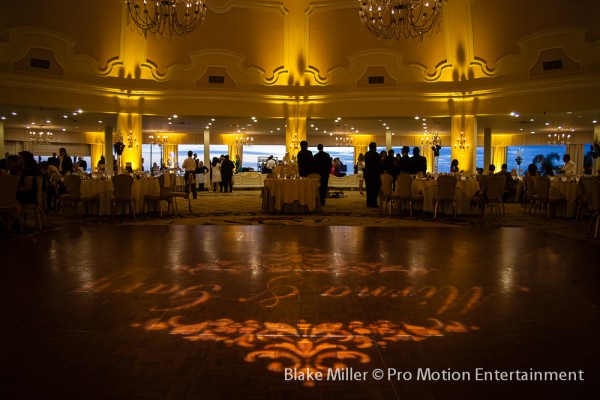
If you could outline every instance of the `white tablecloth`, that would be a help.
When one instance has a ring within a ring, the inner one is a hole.
[[[270,212],[311,212],[320,211],[319,188],[319,181],[312,179],[265,179],[264,183],[263,202],[263,211]]]
[[[575,217],[577,208],[578,182],[573,182],[551,181],[550,190],[549,195],[550,199],[555,198],[564,198],[566,201],[566,206],[560,204],[556,206],[551,207],[552,214],[557,217],[565,217],[570,218]]]
[[[80,193],[82,197],[92,196],[98,192],[99,198],[99,204],[93,209],[87,210],[88,213],[100,215],[111,215],[111,197],[115,191],[111,180],[84,180],[81,182]],[[144,206],[144,194],[160,194],[160,189],[157,179],[134,179],[132,187],[132,194],[134,206],[136,214],[143,212]],[[115,212],[117,214],[127,212],[124,204],[120,204]]]
[[[470,181],[464,181],[458,180],[455,192],[456,202],[456,214],[470,214],[472,210],[470,206],[471,199],[479,189],[479,184],[476,180]],[[434,180],[413,180],[411,191],[413,195],[421,193],[424,197],[423,204],[423,211],[429,212],[433,212],[435,207],[435,198],[437,191],[437,182]],[[414,206],[418,209],[420,203],[415,203]],[[452,212],[448,209],[445,209],[444,212]],[[437,211],[440,212],[439,206]]]

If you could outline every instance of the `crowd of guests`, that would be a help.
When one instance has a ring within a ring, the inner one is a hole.
[[[231,193],[233,190],[233,175],[241,170],[241,164],[239,155],[236,155],[235,162],[231,160],[229,155],[222,155],[219,157],[213,157],[209,165],[205,166],[203,161],[199,159],[195,153],[188,151],[188,157],[182,164],[181,169],[185,171],[184,179],[191,184],[186,185],[188,193],[191,190],[194,199],[197,199],[197,192],[209,191],[222,193],[227,192]],[[208,175],[210,182],[210,187],[205,187]]]

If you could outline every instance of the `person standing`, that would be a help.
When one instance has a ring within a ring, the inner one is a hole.
[[[67,153],[66,149],[64,148],[60,148],[59,151],[59,164],[58,168],[60,173],[64,176],[67,173],[72,173],[73,171],[73,162],[71,158]]]
[[[230,160],[229,155],[225,155],[221,163],[221,174],[223,185],[223,192],[232,192],[233,180],[233,175],[235,168],[234,163]]]
[[[195,160],[196,159],[192,158],[193,152],[188,150],[188,157],[183,163],[182,167],[185,171],[184,179],[186,186],[186,193],[190,194],[189,193],[191,187],[193,199],[197,199],[197,191],[195,181],[195,174],[197,165]]]
[[[328,183],[330,172],[331,172],[332,162],[331,156],[326,152],[324,152],[322,143],[317,145],[318,152],[313,158],[314,164],[314,168],[315,172],[321,176],[319,193],[320,195],[321,205],[324,206],[326,197],[328,192]]]
[[[313,167],[314,159],[312,152],[308,148],[308,141],[304,140],[300,142],[300,146],[301,150],[297,153],[298,170],[300,177],[307,177],[313,171]]]
[[[396,189],[395,188],[395,184],[396,178],[398,174],[398,168],[394,150],[390,148],[387,153],[386,157],[383,161],[383,170],[392,176],[392,190]]]
[[[219,162],[219,158],[215,157],[214,156],[211,165],[210,173],[211,173],[210,179],[213,191],[214,192],[220,192],[221,190],[221,166]]]
[[[355,168],[358,179],[359,189],[361,195],[363,194],[364,178],[364,168],[365,170],[364,154],[360,153],[358,156],[357,162]]]
[[[196,181],[198,184],[198,191],[202,192],[204,191],[204,187],[206,180],[206,175],[209,171],[207,167],[203,165],[203,161],[198,161],[198,167],[196,170]]]
[[[381,185],[380,176],[383,171],[381,156],[377,151],[377,146],[375,142],[371,142],[369,145],[369,150],[365,155],[365,167],[364,174],[366,189],[366,199],[367,207],[377,208],[378,206],[377,201]]]
[[[407,146],[403,146],[401,150],[401,156],[398,162],[398,173],[401,174],[410,174],[411,168],[411,160],[408,154],[410,150],[411,149]]]
[[[411,160],[411,174],[416,174],[420,173],[425,174],[427,169],[427,161],[426,157],[420,155],[420,148],[416,146],[413,149],[413,156]]]
[[[56,153],[52,153],[52,156],[47,159],[49,165],[52,165],[58,168],[60,161]]]

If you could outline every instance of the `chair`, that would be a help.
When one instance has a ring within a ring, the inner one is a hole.
[[[319,181],[320,181],[321,177],[320,174],[316,173],[311,173],[306,177],[309,179],[315,179]]]
[[[23,228],[18,211],[19,207],[16,197],[16,193],[18,182],[18,177],[14,175],[5,175],[0,177],[0,214],[7,214],[11,217],[15,218],[19,221],[20,229],[23,232]],[[9,219],[4,222],[6,227],[10,230]]]
[[[588,210],[594,212],[591,216],[589,225],[588,229],[592,228],[595,220],[594,238],[597,238],[598,236],[600,221],[600,178],[595,177],[593,178],[582,178],[588,180],[589,180],[589,191],[587,188],[586,195],[589,198],[588,203]]]
[[[194,174],[189,174],[186,184],[186,191],[172,191],[171,196],[173,197],[173,201],[175,209],[177,209],[177,203],[176,198],[182,198],[188,200],[189,212],[192,212],[192,207],[190,195],[190,192],[192,192],[192,186],[195,185],[195,179]]]
[[[531,208],[535,208],[537,210],[541,210],[546,207],[547,217],[549,220],[550,216],[551,204],[566,204],[566,199],[562,198],[550,198],[550,188],[551,182],[549,178],[544,176],[545,177],[536,177],[533,189],[533,193],[531,196],[533,203],[532,207],[530,207],[530,216],[531,214]]]
[[[111,207],[112,216],[114,217],[115,213],[115,208],[117,203],[127,203],[129,206],[129,211],[131,216],[132,215],[134,219],[136,217],[132,194],[133,179],[130,175],[126,174],[120,174],[112,177],[112,181],[114,189],[114,193],[111,199],[112,206]]]
[[[24,225],[28,224],[27,223],[27,211],[31,210],[33,213],[37,228],[42,231],[43,223],[44,195],[43,188],[43,184],[44,176],[36,176],[36,203],[25,203],[21,205],[22,210]]]
[[[396,179],[396,185],[395,190],[392,196],[393,206],[395,203],[395,215],[399,214],[399,210],[403,208],[405,203],[408,203],[409,210],[409,214],[412,218],[413,210],[412,205],[413,201],[423,201],[424,197],[422,194],[412,194],[412,179],[409,175],[405,174],[399,174]]]
[[[530,213],[534,203],[533,198],[534,189],[535,185],[535,180],[539,177],[535,176],[526,176],[524,181],[523,192],[523,207],[524,207],[523,211],[524,215],[527,211],[528,206]]]
[[[386,172],[380,175],[381,187],[379,196],[380,200],[380,214],[384,215],[383,214],[385,209],[386,214],[389,212],[388,207],[392,200],[392,195],[393,179],[392,175],[391,175]]]
[[[173,205],[173,198],[171,194],[173,185],[171,176],[175,177],[171,174],[163,174],[158,177],[160,192],[159,194],[144,194],[144,213],[146,210],[146,202],[159,202],[160,212],[160,216],[163,217],[162,205],[162,201],[166,201],[168,206],[167,211],[172,210],[173,215],[175,215],[175,211]]]
[[[437,177],[437,192],[435,197],[434,218],[435,219],[437,215],[437,211],[439,203],[452,203],[454,216],[456,219],[456,212],[455,191],[457,183],[457,179],[453,176],[449,175],[442,175]]]
[[[495,206],[496,208],[496,214],[499,218],[501,216],[499,207],[501,203],[503,207],[503,211],[502,215],[505,215],[505,211],[503,197],[506,177],[502,176],[490,176],[486,181],[486,189],[484,194],[485,198],[484,211],[486,206],[490,206],[490,210],[492,213]]]
[[[578,184],[579,196],[577,202],[576,220],[578,221],[582,216],[583,211],[590,212],[592,215],[599,211],[594,204],[594,181],[598,179],[591,177],[582,177]],[[590,225],[592,224],[592,220],[590,220]]]
[[[59,196],[57,203],[57,210],[60,210],[61,205],[65,202],[73,203],[76,205],[78,214],[81,206],[82,205],[100,201],[99,200],[99,193],[95,193],[94,195],[90,196],[81,196],[80,190],[81,184],[81,178],[77,175],[73,174],[69,174],[65,176],[65,188],[67,193]]]

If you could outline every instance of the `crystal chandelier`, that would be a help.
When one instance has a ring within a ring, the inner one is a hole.
[[[424,135],[421,139],[421,142],[422,146],[427,146],[431,145],[433,147],[441,146],[442,144],[442,140],[438,132],[431,132],[428,136],[426,132]]]
[[[563,130],[562,126],[559,126],[558,129],[557,133],[552,134],[548,134],[548,136],[547,143],[551,145],[559,145],[570,144],[571,140],[571,134],[569,133],[563,133],[562,130]]]
[[[133,22],[138,29],[147,37],[148,33],[162,35],[167,32],[170,36],[175,35],[183,35],[191,32],[198,28],[202,22],[207,11],[206,0],[123,0],[128,10],[128,23]]]
[[[167,143],[168,142],[168,138],[167,135],[165,135],[161,136],[161,135],[157,133],[157,136],[151,135],[148,136],[149,142],[149,144],[154,145],[161,145],[161,146]]]
[[[50,144],[51,141],[53,136],[53,133],[49,131],[43,132],[45,131],[29,131],[29,134],[31,142],[35,144],[42,145],[46,145]]]
[[[461,131],[460,136],[454,146],[455,148],[456,149],[460,149],[458,150],[464,151],[469,149],[469,145],[465,136],[464,137],[464,132],[462,132]]]
[[[246,135],[245,128],[241,128],[243,129],[238,129],[238,133],[242,134],[241,135],[241,136],[235,138],[236,144],[237,145],[252,147],[254,141],[253,137],[250,137]]]
[[[390,39],[394,38],[398,40],[403,36],[406,38],[417,38],[422,39],[424,34],[431,32],[434,28],[439,31],[441,23],[441,19],[443,8],[448,0],[359,0],[360,7],[359,12],[360,20],[366,26],[370,33],[382,39]]]
[[[353,146],[353,141],[352,137],[347,136],[343,136],[341,137],[336,137],[336,146],[341,147],[348,147]]]

